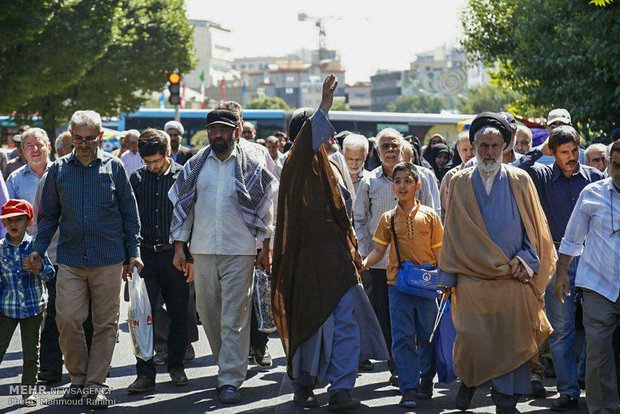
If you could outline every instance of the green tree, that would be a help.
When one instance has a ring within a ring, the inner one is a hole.
[[[521,96],[510,89],[505,89],[493,84],[489,84],[473,88],[468,90],[466,96],[461,97],[457,105],[457,109],[462,113],[469,114],[477,114],[481,112],[488,111],[498,112],[508,110],[508,106],[516,101]]]
[[[517,102],[516,109],[544,108],[543,113],[554,107],[564,107],[570,111],[575,123],[587,129],[608,131],[618,120],[620,112],[620,58],[620,8],[616,3],[600,8],[585,0],[470,0],[462,15],[464,34],[462,45],[471,57],[491,66],[499,65],[498,81],[523,95]]]
[[[167,73],[177,68],[184,74],[192,68],[193,33],[185,14],[182,0],[77,0],[64,2],[39,0],[33,1],[38,7],[33,18],[37,24],[13,27],[14,31],[6,30],[4,26],[11,16],[24,23],[33,15],[30,0],[11,1],[11,13],[0,16],[0,76],[3,80],[0,84],[0,112],[39,113],[48,132],[53,133],[58,122],[65,122],[72,112],[78,109],[93,109],[104,115],[116,115],[121,111],[136,110],[148,97],[148,93],[164,88]]]
[[[448,109],[450,105],[444,96],[436,95],[422,94],[420,95],[405,95],[401,96],[394,102],[387,106],[387,110],[390,112],[426,113],[438,113],[443,109]]]
[[[290,108],[284,100],[278,97],[266,97],[262,98],[259,98],[252,101],[247,105],[247,109],[276,109],[289,110]]]
[[[336,111],[351,111],[351,109],[349,105],[343,100],[341,99],[337,99],[339,100],[334,100],[331,110]]]

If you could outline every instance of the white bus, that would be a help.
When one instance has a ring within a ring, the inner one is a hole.
[[[413,135],[426,143],[433,134],[442,134],[449,142],[453,142],[466,123],[472,119],[474,115],[435,114],[415,113],[373,112],[349,111],[329,111],[329,118],[338,132],[345,130],[361,134],[367,137],[372,137],[385,128],[391,127],[401,132],[404,136]]]

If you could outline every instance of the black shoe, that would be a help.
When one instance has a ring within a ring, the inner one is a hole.
[[[137,394],[146,392],[151,391],[155,389],[155,379],[145,376],[138,376],[134,382],[128,386],[127,391],[130,394]]]
[[[169,371],[169,376],[170,374],[172,384],[178,386],[183,386],[188,384],[188,379],[183,368],[174,368]]]
[[[562,394],[557,400],[553,402],[550,408],[553,411],[566,411],[575,410],[579,407],[578,403],[578,399],[572,397],[567,395]]]
[[[531,395],[535,398],[545,399],[547,396],[547,392],[541,381],[537,380],[532,380],[531,383],[532,391]]]
[[[349,390],[339,390],[330,396],[329,403],[329,411],[336,412],[341,412],[353,410],[359,408],[361,404],[360,400],[352,397]]]
[[[463,411],[467,411],[470,407],[476,388],[477,387],[467,387],[465,384],[461,383],[460,387],[457,394],[455,401],[455,407],[459,410]]]
[[[399,388],[399,383],[398,378],[396,374],[392,374],[389,379],[388,381],[390,385],[394,387]]]
[[[374,365],[369,359],[362,361],[359,365],[359,370],[367,372],[374,371]]]
[[[318,401],[312,390],[313,389],[301,388],[294,393],[294,399],[293,397],[294,402],[298,407],[305,408],[314,408],[319,407]]]
[[[192,344],[189,344],[184,355],[183,361],[185,362],[192,361],[194,358],[195,360],[195,351]]]
[[[153,362],[157,365],[164,365],[167,363],[168,357],[168,353],[165,351],[158,351],[160,352],[156,352],[155,356],[153,358]]]
[[[418,386],[417,394],[417,398],[421,400],[428,400],[432,399],[433,391],[433,384],[432,380],[429,381],[425,380],[421,380]]]
[[[36,394],[35,396],[33,392],[26,392],[28,393],[22,394],[22,405],[25,407],[36,407],[38,402],[37,403],[37,399]]]
[[[105,392],[102,392],[102,390],[90,389],[84,392],[83,399],[85,405],[91,408],[96,409],[102,409],[110,407],[113,403],[112,400],[108,399]]]
[[[266,345],[264,349],[260,348],[255,348],[254,359],[256,365],[261,368],[268,368],[272,366],[272,358]]]
[[[520,414],[520,413],[516,408],[512,407],[509,408],[507,407],[496,406],[496,414]]]
[[[410,390],[402,394],[402,397],[400,403],[399,401],[399,406],[403,408],[410,409],[417,407],[416,400],[418,397],[418,393],[414,390]]]
[[[82,398],[83,390],[83,385],[69,384],[71,385],[67,388],[66,388],[64,393],[61,399],[74,401],[78,400]]]
[[[239,391],[237,387],[230,385],[225,385],[217,388],[218,398],[222,403],[227,404],[237,404],[241,402],[241,396]]]
[[[38,380],[42,382],[47,384],[51,384],[56,383],[61,381],[62,375],[58,373],[51,371],[40,371],[38,374]]]

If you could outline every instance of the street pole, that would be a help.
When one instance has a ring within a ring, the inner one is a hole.
[[[180,117],[179,104],[175,105],[175,115],[174,117],[175,121],[180,122]]]

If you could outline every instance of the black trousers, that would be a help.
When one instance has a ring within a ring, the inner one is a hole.
[[[370,276],[369,285],[366,291],[377,316],[383,335],[391,357],[391,352],[392,342],[388,289],[386,271],[385,269],[369,269]]]
[[[167,342],[169,333],[170,323],[170,318],[168,317],[167,310],[163,307],[164,303],[161,293],[155,307],[152,311],[154,316],[154,325],[153,323],[155,337],[154,344],[154,348],[156,352],[164,351],[167,352],[168,348]],[[189,295],[187,311],[187,323],[188,345],[199,340],[199,334],[197,324],[198,320],[197,316],[195,298],[195,290],[193,282],[189,284]]]
[[[145,248],[141,248],[141,256],[145,265],[141,275],[145,282],[150,302],[155,304],[161,294],[166,306],[170,324],[168,336],[168,370],[184,367],[183,359],[188,342],[187,335],[187,311],[189,296],[189,286],[183,273],[177,270],[172,264],[174,253],[173,249],[161,252],[155,252]],[[136,368],[138,376],[146,376],[154,379],[156,374],[156,368],[152,358],[147,361],[137,358]],[[158,315],[153,314],[154,321]]]
[[[48,291],[48,302],[46,310],[46,315],[44,319],[40,342],[41,342],[40,355],[40,371],[48,371],[60,375],[62,374],[63,360],[63,356],[59,344],[59,332],[56,323],[56,277],[46,282],[46,286]],[[87,319],[83,325],[87,347],[90,350],[93,335],[92,312],[89,306],[89,314]],[[58,267],[54,266],[57,274],[58,274]]]
[[[257,316],[254,307],[252,303],[252,310],[250,336],[250,347],[258,349],[265,350],[267,346],[269,334],[258,330],[258,325]]]

